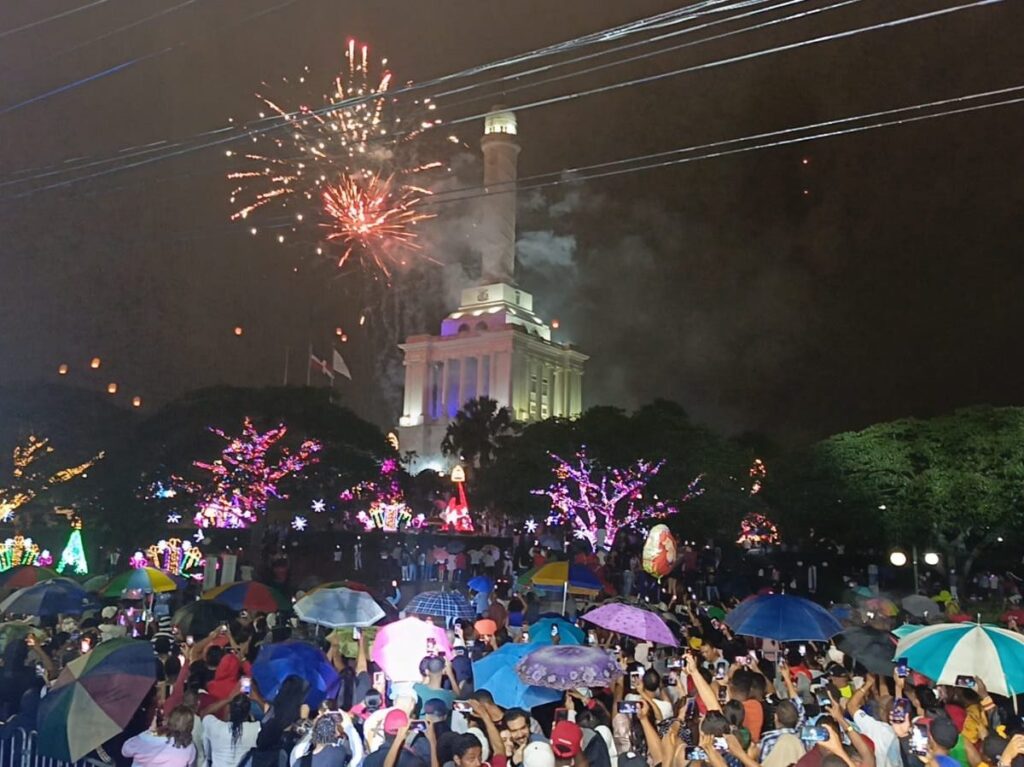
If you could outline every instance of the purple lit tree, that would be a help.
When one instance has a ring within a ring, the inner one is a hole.
[[[193,521],[199,528],[243,528],[258,521],[271,498],[286,498],[277,485],[287,476],[300,473],[308,466],[318,461],[321,444],[315,440],[304,440],[294,454],[282,446],[276,459],[271,458],[270,453],[288,431],[283,424],[262,434],[256,430],[250,419],[245,418],[241,435],[230,436],[220,429],[211,428],[210,431],[228,442],[217,460],[210,462],[194,461],[193,466],[210,474],[209,480],[192,486],[198,489],[197,510]]]
[[[664,461],[639,460],[624,469],[605,468],[589,457],[583,446],[570,462],[552,453],[554,480],[548,488],[532,491],[537,495],[548,496],[552,505],[547,524],[570,524],[576,538],[588,541],[595,551],[600,544],[610,550],[618,533],[625,528],[635,528],[649,520],[663,519],[678,513],[680,506],[705,492],[699,486],[701,475],[690,482],[685,495],[675,504],[666,503],[655,496],[645,498],[645,490],[664,465]]]

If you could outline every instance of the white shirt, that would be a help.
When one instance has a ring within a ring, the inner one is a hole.
[[[874,744],[876,767],[902,767],[902,758],[898,739],[891,725],[879,721],[862,710],[857,710],[854,715],[854,722],[861,733],[871,739]]]
[[[249,750],[255,746],[261,727],[259,722],[242,722],[242,730],[238,742],[232,744],[231,724],[211,715],[203,716],[204,744],[207,758],[212,763],[212,767],[237,767],[242,758]]]

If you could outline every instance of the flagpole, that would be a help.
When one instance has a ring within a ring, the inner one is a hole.
[[[288,385],[289,372],[290,352],[290,347],[286,345],[285,354],[284,370],[283,381],[283,386],[287,387]]]
[[[311,386],[311,371],[312,349],[312,343],[310,342],[308,346],[308,351],[306,369],[306,385],[307,387]]]

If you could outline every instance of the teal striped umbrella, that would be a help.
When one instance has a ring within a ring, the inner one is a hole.
[[[940,624],[921,628],[900,640],[893,658],[906,658],[909,667],[940,684],[953,685],[957,676],[976,676],[982,679],[989,691],[1009,696],[1024,692],[1024,635],[991,625],[967,623],[963,624]]]
[[[907,623],[892,629],[890,633],[901,639],[927,627],[926,625],[912,624]]]

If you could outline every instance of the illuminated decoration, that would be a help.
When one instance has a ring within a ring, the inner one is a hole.
[[[152,567],[170,574],[197,579],[202,579],[203,575],[200,569],[206,564],[201,550],[189,541],[176,538],[165,539],[149,546],[145,553],[137,551],[129,561],[130,565],[137,569],[144,567]]]
[[[278,461],[270,461],[269,453],[288,431],[283,424],[262,434],[256,430],[250,419],[245,418],[240,436],[230,436],[220,429],[210,428],[211,432],[227,441],[219,459],[212,462],[194,461],[195,467],[210,474],[210,481],[200,492],[195,505],[198,510],[194,517],[194,524],[201,528],[243,528],[256,522],[272,498],[284,499],[288,497],[278,489],[279,482],[287,476],[300,473],[308,466],[318,461],[321,444],[314,440],[305,440],[294,454],[282,447]],[[196,485],[187,485],[187,489],[194,490]]]
[[[663,519],[678,513],[679,506],[702,494],[704,490],[699,485],[702,475],[690,482],[686,493],[675,506],[655,498],[649,501],[644,498],[644,490],[664,466],[664,461],[639,460],[625,469],[605,469],[588,456],[585,446],[576,453],[571,463],[552,453],[554,481],[547,489],[533,490],[533,494],[548,496],[552,507],[547,522],[551,524],[568,524],[586,540],[595,551],[600,544],[607,549],[611,548],[619,531],[625,528],[636,528],[648,520]]]
[[[84,549],[81,530],[82,523],[80,518],[75,518],[72,522],[72,531],[56,568],[57,573],[62,574],[69,566],[76,575],[85,575],[89,572]]]
[[[118,383],[112,382],[107,385],[107,394],[116,394],[118,390]]]
[[[94,357],[90,362],[90,369],[98,369],[101,365],[101,359],[98,357]]]
[[[63,363],[58,366],[58,374],[62,376],[67,375],[69,371],[69,366]]]
[[[46,566],[42,560],[49,558],[48,564],[52,564],[52,558],[47,551],[41,551],[38,545],[31,539],[19,534],[0,543],[0,573],[17,566],[32,565]]]
[[[400,115],[397,99],[388,95],[393,76],[384,68],[378,78],[371,73],[367,47],[348,41],[345,71],[336,76],[330,93],[308,92],[298,109],[291,112],[264,95],[256,94],[285,131],[255,130],[249,135],[256,147],[240,155],[244,164],[226,176],[238,184],[231,190],[230,203],[239,205],[231,220],[246,220],[265,206],[275,218],[283,214],[290,223],[286,233],[277,224],[271,228],[278,244],[312,238],[338,244],[336,260],[339,267],[356,258],[388,279],[395,268],[405,265],[407,255],[418,251],[415,228],[433,215],[422,210],[423,201],[430,193],[418,179],[444,166],[440,161],[422,162],[415,155],[422,152],[421,132],[441,121],[414,120],[411,114]],[[408,105],[418,111],[435,109],[429,98]],[[291,88],[306,82],[306,74],[296,82],[282,78]],[[314,253],[324,256],[326,248],[317,246]],[[334,106],[356,98],[360,103]]]
[[[767,469],[765,463],[758,458],[753,461],[748,473],[752,482],[749,494],[754,495],[758,494],[763,489],[763,482],[767,474]]]
[[[296,531],[301,532],[306,530],[308,524],[308,520],[302,516],[297,515],[292,519],[291,527]]]
[[[105,455],[102,452],[82,464],[61,469],[51,474],[39,470],[38,463],[44,458],[55,451],[47,438],[41,438],[31,435],[24,444],[15,446],[12,453],[12,482],[8,487],[0,488],[0,522],[10,521],[17,510],[54,486],[65,483],[82,475]]]
[[[414,521],[413,513],[405,501],[399,480],[399,465],[396,459],[389,458],[382,461],[378,480],[362,482],[340,494],[340,500],[347,503],[369,500],[369,509],[356,512],[356,518],[366,531],[378,529],[388,532],[396,532],[403,527],[411,526]]]
[[[235,326],[233,331],[235,336],[242,336],[244,332],[244,330],[242,326]]]
[[[177,489],[172,485],[165,485],[159,481],[154,483],[150,491],[151,497],[159,499],[167,499],[176,497],[178,493]]]
[[[650,529],[642,550],[642,561],[644,570],[659,580],[670,572],[675,563],[677,552],[677,542],[665,524],[657,524]]]
[[[526,520],[524,527],[526,532],[532,534],[536,533],[538,527],[538,523],[533,518]]]
[[[201,543],[205,540],[205,536],[202,529],[198,529],[193,536],[193,538],[197,543]]]
[[[397,452],[400,450],[399,438],[395,432],[389,432],[386,438],[391,448]]]
[[[135,395],[137,396],[133,396],[131,403],[133,407],[138,408],[142,407],[142,397]]]
[[[457,485],[457,495],[450,498],[446,507],[442,514],[442,531],[466,532],[474,532],[474,525],[469,513],[469,506],[464,487],[466,477],[464,468],[456,464],[451,473],[451,481]]]
[[[182,519],[182,515],[178,513],[172,512],[167,515],[167,520],[168,524],[179,524]]]
[[[326,509],[326,502],[322,499],[317,499],[312,502],[311,506],[311,510],[315,513],[323,513]]]
[[[49,550],[45,549],[40,552],[37,558],[35,564],[41,567],[49,567],[53,565],[54,561],[53,557]]]
[[[753,512],[746,515],[740,524],[740,534],[736,543],[749,548],[754,548],[775,545],[781,541],[777,526],[766,516],[759,513]]]

